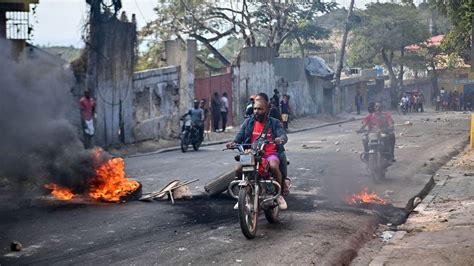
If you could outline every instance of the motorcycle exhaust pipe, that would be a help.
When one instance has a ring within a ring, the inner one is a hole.
[[[234,194],[234,190],[233,190],[235,186],[238,186],[241,180],[235,180],[231,182],[228,187],[228,191],[230,196],[236,199],[238,199],[238,195],[236,195]]]
[[[267,183],[273,184],[277,189],[277,191],[276,195],[270,198],[264,199],[261,204],[264,205],[272,202],[276,200],[281,194],[281,185],[277,182],[274,180],[262,180],[259,182],[269,184]]]

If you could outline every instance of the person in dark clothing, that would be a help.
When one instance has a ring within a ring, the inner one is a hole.
[[[280,102],[280,95],[278,89],[274,89],[274,95],[273,95],[271,100],[273,100],[276,104],[277,102],[277,106],[279,112],[280,111],[279,109],[279,105],[278,105]]]
[[[284,94],[280,103],[280,107],[282,120],[284,129],[287,130],[288,128],[288,124],[290,112],[290,109],[288,95]]]
[[[201,142],[203,140],[204,126],[204,112],[200,107],[199,101],[198,100],[194,100],[193,102],[194,108],[189,110],[186,114],[185,114],[180,118],[183,119],[189,115],[194,125],[198,130]]]
[[[375,110],[374,105],[375,107],[375,102],[370,102],[368,105],[368,113],[373,113]]]
[[[273,97],[270,102],[270,106],[269,115],[271,117],[273,117],[281,121],[282,123],[282,117],[278,107],[278,103],[274,101]]]
[[[358,116],[359,115],[360,115],[361,108],[363,99],[361,93],[360,95],[360,91],[357,91],[357,93],[355,97],[355,104]]]
[[[220,115],[220,111],[221,107],[220,100],[218,92],[215,92],[211,102],[212,116],[213,131],[216,132],[219,127]]]
[[[245,113],[244,118],[247,118],[251,116],[252,114],[253,116],[253,107],[255,100],[256,95],[255,97],[255,95],[251,95],[249,99],[249,101],[246,107],[246,109]]]
[[[205,99],[201,99],[200,102],[199,107],[203,110],[204,116],[204,130],[209,130],[209,124],[208,120],[209,116],[209,111],[207,107],[207,100]]]

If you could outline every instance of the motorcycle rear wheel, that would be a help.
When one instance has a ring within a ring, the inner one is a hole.
[[[256,213],[254,210],[254,197],[258,195],[252,195],[252,190],[249,185],[240,189],[239,193],[238,206],[238,214],[240,225],[242,232],[247,239],[251,239],[256,236],[258,219],[258,210]]]
[[[279,207],[277,206],[267,209],[265,209],[264,212],[266,218],[268,222],[272,224],[273,223],[277,223],[279,220]]]
[[[198,142],[198,143],[193,144],[193,147],[194,151],[198,151],[200,147],[201,143],[202,142]]]

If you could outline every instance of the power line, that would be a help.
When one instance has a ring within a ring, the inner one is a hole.
[[[134,0],[135,4],[137,8],[145,23],[148,24],[148,22],[143,13],[141,10],[141,9],[138,4],[137,0]]]

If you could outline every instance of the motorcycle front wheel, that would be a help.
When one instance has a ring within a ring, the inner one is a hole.
[[[180,144],[182,152],[187,152],[189,143],[189,139],[188,134],[186,131],[181,134],[181,140]]]
[[[238,205],[238,214],[240,225],[242,232],[247,239],[251,239],[255,237],[257,232],[258,212],[254,212],[254,197],[259,195],[253,195],[252,190],[250,186],[246,186],[241,188],[239,192]]]
[[[368,166],[369,174],[374,183],[378,183],[380,177],[379,176],[378,164],[377,155],[374,153],[370,153],[369,155],[368,162]]]

